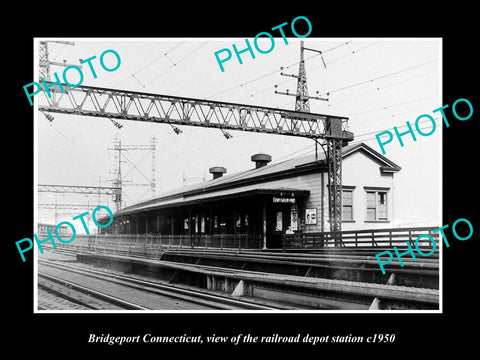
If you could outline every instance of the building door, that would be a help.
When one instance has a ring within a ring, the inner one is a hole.
[[[269,208],[267,208],[267,248],[282,248],[282,243],[283,235],[288,228],[291,224],[291,204],[274,204]]]

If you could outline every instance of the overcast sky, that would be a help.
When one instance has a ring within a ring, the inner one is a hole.
[[[84,85],[259,105],[294,110],[294,96],[274,94],[274,85],[278,85],[278,90],[296,92],[296,79],[279,75],[282,66],[285,73],[298,74],[299,38],[289,38],[287,46],[281,38],[275,38],[275,48],[268,54],[257,53],[253,60],[247,52],[242,55],[244,63],[240,65],[234,57],[224,64],[225,72],[221,72],[213,53],[223,48],[231,48],[234,42],[240,50],[244,47],[245,39],[98,39],[60,39],[75,41],[74,46],[49,43],[49,60],[77,64],[83,59],[96,55],[97,59],[93,62],[98,76],[95,80],[84,64]],[[116,136],[125,145],[149,144],[153,135],[157,138],[156,175],[157,194],[183,186],[183,174],[192,181],[211,176],[207,170],[213,166],[224,166],[230,174],[253,167],[249,156],[259,152],[269,153],[275,162],[314,151],[314,142],[310,139],[235,131],[229,131],[233,138],[226,139],[220,130],[181,126],[182,133],[178,136],[169,125],[119,120],[123,128],[117,129],[109,119],[73,115],[53,114],[54,119],[51,123],[39,112],[36,118],[37,150],[37,181],[41,184],[96,185],[112,185],[114,166],[113,141]],[[378,132],[411,123],[421,114],[432,114],[432,110],[443,105],[441,97],[441,39],[304,38],[306,47],[322,50],[326,69],[318,53],[305,51],[309,95],[328,97],[329,101],[310,100],[311,112],[349,117],[349,130],[355,134],[355,142],[363,142],[380,152],[375,136]],[[408,136],[404,136],[405,146],[401,147],[396,140],[386,146],[386,156],[403,168],[396,177],[399,224],[423,226],[440,225],[441,157],[441,122],[436,115],[438,127],[435,133],[427,137],[417,136],[416,143]],[[122,164],[123,179],[143,184],[151,174],[151,158],[146,151],[132,151],[123,154],[127,162]],[[45,194],[38,194],[38,203],[64,203],[87,204],[98,203],[97,197]],[[108,48],[117,51],[121,58],[121,66],[113,72],[103,71],[98,62],[99,55]],[[128,206],[151,195],[146,188],[125,186],[125,198]],[[54,222],[53,212],[40,209],[39,221]],[[79,214],[84,211],[70,210],[71,214],[58,215],[57,222]],[[115,209],[111,198],[101,197],[101,203]],[[51,66],[51,72],[62,73],[63,67]],[[39,94],[37,102],[45,103]],[[268,42],[260,47],[268,48]]]

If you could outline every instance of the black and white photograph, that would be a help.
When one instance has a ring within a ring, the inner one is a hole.
[[[88,351],[148,348],[152,350],[251,349],[255,346],[305,348],[309,354],[345,346],[380,351],[405,347],[427,333],[425,341],[434,340],[433,332],[448,328],[456,313],[471,309],[472,295],[465,284],[471,283],[477,222],[471,207],[475,202],[474,172],[473,127],[478,114],[476,98],[469,88],[456,85],[475,80],[464,75],[467,68],[458,67],[460,40],[439,31],[400,32],[327,30],[323,36],[320,18],[308,12],[286,12],[261,21],[234,21],[235,29],[227,32],[224,20],[216,31],[195,31],[193,23],[178,32],[133,33],[89,30],[88,35],[73,31],[33,32],[24,43],[27,68],[16,83],[16,104],[32,116],[24,130],[25,156],[9,155],[18,167],[23,163],[30,173],[18,173],[16,216],[20,223],[8,237],[9,257],[22,272],[16,273],[20,311],[40,324],[63,327],[73,335],[62,345],[75,344]]]
[[[397,311],[440,310],[440,261],[436,250],[441,222],[441,114],[433,112],[441,101],[442,39],[430,38],[402,39],[349,38],[343,39],[291,38],[287,40],[270,36],[249,40],[183,39],[37,39],[40,72],[45,91],[38,94],[37,129],[37,282],[37,311],[141,310],[204,311]],[[458,111],[468,115],[468,103],[458,104]],[[223,54],[236,54],[222,63]]]

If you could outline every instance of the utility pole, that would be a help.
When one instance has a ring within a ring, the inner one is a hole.
[[[111,181],[113,181],[112,186],[115,189],[113,193],[113,200],[116,206],[116,211],[121,211],[122,193],[122,187],[123,183],[121,170],[121,166],[122,160],[121,151],[125,151],[127,149],[122,148],[121,141],[115,137],[114,141],[114,145],[113,149],[107,149],[112,150],[118,151],[118,156],[116,153],[114,157],[115,162],[115,166],[117,166],[115,173],[116,177]]]
[[[151,165],[151,181],[150,185],[152,194],[152,196],[155,195],[156,189],[156,147],[157,141],[155,135],[153,135],[151,141],[150,140],[151,160],[152,160]]]
[[[150,191],[152,198],[155,194],[156,190],[156,148],[157,140],[154,134],[148,145],[144,144],[140,145],[123,145],[115,136],[114,141],[114,145],[113,149],[106,149],[118,151],[115,155],[114,159],[116,170],[114,171],[115,177],[113,181],[113,187],[123,190],[123,186],[147,187],[147,191],[140,196],[143,197]],[[132,151],[134,150],[143,150],[147,151],[144,157],[135,162],[126,156],[122,157],[126,160],[122,160],[121,151]],[[126,181],[123,177],[128,175],[132,170],[135,170],[148,182],[144,183],[137,182],[128,184],[131,180]],[[151,176],[149,177],[143,172],[139,168],[140,163],[149,155],[151,155]],[[122,195],[129,197],[121,192],[116,194],[114,200],[117,205],[117,211],[121,208]],[[121,162],[128,162],[130,165],[126,172],[122,174],[121,167]]]
[[[327,146],[326,158],[328,165],[328,176],[329,208],[330,230],[336,246],[341,246],[341,226],[342,204],[342,175],[341,156],[343,140],[338,138],[337,134],[342,133],[341,124],[334,123],[327,119],[325,126],[325,142]],[[295,109],[297,111],[310,113],[309,99],[328,101],[328,99],[317,96],[312,97],[308,95],[307,79],[305,66],[304,51],[307,50],[319,53],[321,57],[325,69],[326,65],[320,50],[313,49],[304,47],[304,42],[300,41],[300,58],[298,75],[288,74],[284,74],[282,69],[281,75],[297,78],[297,90],[294,95],[288,91],[282,92],[275,90],[277,94],[296,96]],[[315,145],[315,158],[318,159],[317,150],[318,140],[314,137]]]
[[[75,46],[74,42],[70,41],[40,41],[39,58],[39,74],[40,78],[44,78],[46,81],[50,81],[50,65],[53,65],[65,67],[71,66],[72,64],[65,63],[67,61],[59,62],[49,60],[49,54],[48,43],[54,43]],[[75,65],[82,69],[82,66],[75,64]]]
[[[320,50],[313,49],[304,47],[304,43],[302,40],[300,43],[300,55],[299,70],[298,75],[291,74],[287,74],[283,72],[283,66],[281,69],[281,75],[283,76],[292,77],[297,79],[297,90],[295,94],[291,93],[288,89],[284,92],[276,90],[278,86],[275,84],[275,93],[283,95],[296,96],[295,106],[295,110],[309,113],[310,111],[309,99],[328,101],[328,99],[317,96],[308,96],[307,78],[304,55],[304,51],[307,50],[319,53],[321,57],[324,66],[326,69],[326,65]],[[317,139],[314,139],[315,143],[315,155],[316,161],[318,158],[318,143]],[[316,91],[317,95],[320,91]]]
[[[56,43],[58,44],[74,46],[74,42],[70,41],[54,41],[48,40],[50,41],[39,41],[39,81],[42,77],[47,81],[51,81],[50,74],[50,65],[62,66],[63,67],[71,66],[73,64],[68,64],[65,60],[62,62],[51,61],[49,58],[49,54],[48,43]],[[50,114],[43,112],[44,115],[50,123],[54,120],[54,117]],[[74,65],[80,68],[82,68],[81,65]],[[53,88],[51,91],[55,91]]]
[[[295,110],[309,113],[310,111],[309,99],[313,99],[317,100],[328,101],[328,99],[317,96],[308,96],[307,78],[305,64],[304,54],[304,50],[307,50],[317,52],[321,54],[323,53],[321,51],[304,47],[304,43],[302,40],[300,43],[300,55],[299,70],[298,75],[291,74],[287,74],[283,72],[283,67],[280,69],[282,70],[280,74],[283,76],[292,77],[297,79],[297,89],[296,93],[290,93],[288,89],[287,92],[277,91],[277,85],[275,85],[275,93],[284,95],[295,96],[296,99],[295,104]],[[326,68],[325,62],[323,63]],[[317,90],[317,95],[319,92]],[[323,62],[323,56],[322,59]]]
[[[122,185],[121,164],[121,151],[125,149],[121,149],[121,141],[119,141],[118,145],[118,163],[117,178],[115,182],[114,180],[113,186],[119,188],[114,194],[114,201],[116,205],[116,210],[119,211],[121,210],[122,192]]]

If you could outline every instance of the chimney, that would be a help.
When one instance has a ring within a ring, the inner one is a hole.
[[[255,162],[256,166],[256,168],[259,168],[267,165],[272,159],[270,155],[266,154],[263,154],[259,153],[261,154],[256,154],[251,156],[251,161]]]
[[[226,174],[226,168],[222,167],[211,167],[209,170],[210,173],[213,174],[213,179],[216,179],[222,177],[225,172]]]

